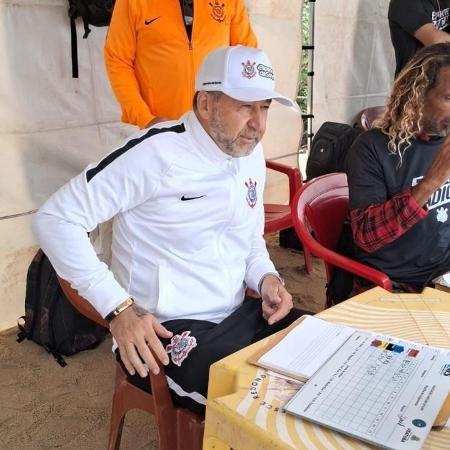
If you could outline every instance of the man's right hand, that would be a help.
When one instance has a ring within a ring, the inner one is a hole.
[[[146,314],[139,317],[131,306],[129,307],[112,320],[110,324],[110,330],[118,345],[121,359],[129,373],[133,375],[137,372],[141,377],[145,377],[149,374],[144,364],[155,374],[159,374],[159,368],[155,358],[156,357],[166,366],[169,362],[169,358],[159,338],[168,338],[172,337],[172,332],[168,331],[152,314]]]
[[[420,183],[412,188],[411,192],[419,205],[423,206],[433,194],[436,191],[450,178],[450,135],[448,135],[441,146],[426,174]]]

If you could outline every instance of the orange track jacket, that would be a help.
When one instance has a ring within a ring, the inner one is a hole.
[[[122,121],[144,128],[156,115],[169,119],[176,119],[192,107],[195,75],[199,66],[206,55],[215,48],[239,44],[256,47],[257,41],[250,25],[248,16],[243,0],[194,0],[194,19],[191,40],[188,39],[179,0],[117,0],[115,6],[105,46],[105,62],[111,85],[122,110]]]

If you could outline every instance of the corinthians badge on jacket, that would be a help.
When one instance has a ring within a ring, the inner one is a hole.
[[[256,205],[257,201],[257,194],[256,187],[257,183],[255,180],[254,183],[250,177],[247,183],[247,181],[246,180],[245,185],[247,188],[247,194],[246,198],[248,205],[252,208]]]

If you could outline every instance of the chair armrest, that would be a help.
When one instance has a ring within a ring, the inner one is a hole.
[[[339,267],[345,270],[370,281],[388,291],[392,291],[392,283],[389,277],[384,273],[364,264],[337,253],[323,246],[312,238],[308,239],[307,244],[301,235],[302,241],[311,253],[319,257],[328,263],[334,266]]]
[[[289,182],[289,204],[291,204],[293,198],[296,193],[300,188],[302,184],[302,178],[300,170],[297,168],[289,166],[272,161],[266,160],[266,168],[272,170],[282,173],[288,176]]]
[[[76,290],[70,286],[68,282],[58,276],[58,280],[62,290],[66,297],[73,306],[83,315],[91,320],[95,322],[99,325],[109,330],[109,324],[97,311],[87,300],[80,296]]]

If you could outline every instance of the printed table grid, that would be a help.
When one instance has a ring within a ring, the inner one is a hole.
[[[370,434],[374,433],[379,426],[384,415],[389,409],[415,367],[415,363],[412,359],[404,356],[408,353],[396,353],[375,347],[370,347],[369,351],[361,352],[353,362],[351,367],[344,376],[349,382],[342,390],[330,389],[329,394],[325,394],[316,410],[317,416],[325,420],[331,420],[340,425],[357,430],[363,425]]]

